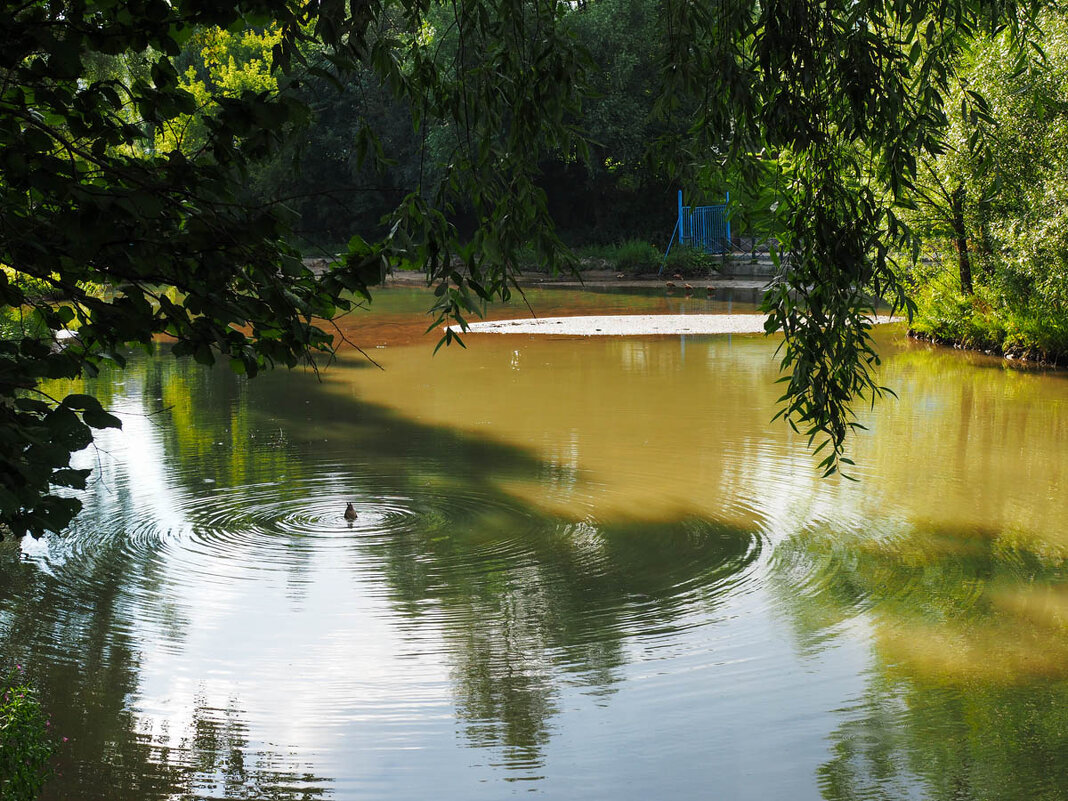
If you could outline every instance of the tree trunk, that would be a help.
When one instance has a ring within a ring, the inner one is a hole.
[[[979,224],[980,244],[978,261],[981,279],[988,283],[994,273],[994,249],[989,227],[989,216],[988,209],[981,203],[979,208]]]
[[[963,185],[959,185],[953,194],[952,203],[952,223],[954,240],[958,256],[960,283],[963,294],[971,296],[974,292],[972,278],[970,258],[967,241],[964,219],[964,207],[966,195],[966,191]]]

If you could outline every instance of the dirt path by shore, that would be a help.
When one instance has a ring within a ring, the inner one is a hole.
[[[595,288],[610,287],[630,289],[638,288],[647,289],[656,287],[671,288],[668,284],[675,284],[681,292],[686,282],[691,285],[693,292],[706,292],[710,286],[716,289],[759,289],[767,284],[768,278],[759,276],[720,276],[677,278],[670,276],[658,276],[654,273],[642,274],[627,274],[609,270],[590,270],[582,272],[578,278],[570,273],[553,276],[542,273],[525,273],[519,277],[520,286],[549,286],[565,288]],[[387,276],[385,286],[422,286],[426,284],[425,274],[417,271],[397,271]]]

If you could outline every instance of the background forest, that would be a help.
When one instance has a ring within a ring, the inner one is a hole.
[[[1068,205],[1065,190],[1068,165],[1068,24],[1061,10],[1045,10],[1030,37],[1031,57],[1023,60],[1008,30],[977,35],[956,59],[957,81],[948,87],[946,136],[938,153],[923,156],[906,202],[914,208],[906,215],[921,260],[906,272],[918,310],[915,329],[934,338],[1046,361],[1063,361],[1068,350]],[[656,0],[600,0],[578,5],[568,20],[568,31],[588,57],[590,96],[570,122],[590,140],[587,153],[554,152],[539,161],[537,181],[561,240],[581,254],[606,255],[618,269],[656,269],[673,232],[677,189],[684,187],[688,202],[718,202],[730,191],[738,258],[752,237],[766,246],[775,233],[775,214],[790,159],[766,155],[759,173],[693,147],[685,160],[661,158],[664,147],[685,148],[696,108],[663,107],[663,51]],[[446,124],[417,127],[410,104],[392,94],[366,65],[341,82],[310,74],[298,90],[312,112],[303,132],[258,169],[247,190],[255,202],[288,204],[299,216],[296,232],[311,254],[333,257],[355,232],[365,237],[385,235],[390,214],[414,188],[437,185],[448,171],[457,130]],[[277,89],[269,64],[278,33],[269,29],[239,33],[207,29],[188,41],[181,56],[183,86],[199,98],[200,107],[160,137],[159,146],[195,152],[203,143],[203,115],[211,112],[213,96]],[[446,7],[437,7],[423,33],[437,43],[436,55],[443,63],[455,61],[458,44]],[[468,236],[474,227],[471,208],[455,205],[450,218]],[[532,258],[523,267],[541,268]]]
[[[590,96],[568,121],[589,139],[589,152],[557,151],[540,160],[537,184],[546,193],[553,220],[563,240],[569,245],[614,244],[627,239],[646,239],[663,250],[674,226],[677,184],[654,150],[666,135],[682,138],[693,119],[683,115],[658,113],[657,101],[663,94],[657,3],[652,0],[609,0],[581,5],[567,20],[567,33],[589,57],[583,68]],[[299,213],[298,235],[310,246],[334,256],[355,232],[368,239],[385,233],[385,220],[406,195],[421,186],[434,187],[453,164],[461,130],[443,122],[418,126],[410,103],[392,93],[371,65],[360,64],[342,82],[317,70],[307,73],[296,92],[313,112],[301,133],[258,169],[248,191],[260,202],[284,201]],[[211,97],[277,88],[269,67],[278,32],[269,29],[231,33],[223,30],[203,31],[186,43],[179,61],[183,68],[182,85],[199,98],[198,111],[173,124],[158,143],[161,148],[179,147],[190,155],[203,145],[203,115],[212,113]],[[450,7],[431,6],[422,36],[432,43],[435,61],[452,69],[458,62],[459,40]],[[470,235],[472,208],[454,207],[451,219]],[[693,188],[721,198],[723,189],[718,185]],[[306,55],[313,64],[327,56],[311,49]]]

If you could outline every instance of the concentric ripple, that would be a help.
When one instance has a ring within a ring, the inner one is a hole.
[[[546,521],[502,497],[454,484],[420,486],[417,493],[398,492],[399,477],[376,476],[373,482],[366,476],[329,465],[323,477],[225,486],[178,481],[161,497],[140,498],[129,473],[106,476],[107,489],[91,495],[71,535],[54,541],[46,560],[54,571],[70,561],[78,576],[86,577],[86,563],[116,557],[143,564],[176,567],[202,577],[229,580],[276,571],[291,571],[296,553],[336,550],[373,554],[374,548],[419,539],[432,552],[443,543],[461,536],[465,541],[462,553],[473,562],[502,558],[529,549],[533,533],[544,527]],[[343,517],[347,502],[352,504],[358,515],[352,522]]]
[[[758,586],[762,539],[756,532],[702,518],[664,514],[662,519],[598,519],[598,504],[567,510],[585,520],[546,511],[514,487],[584,480],[578,472],[553,473],[524,450],[496,449],[455,435],[410,428],[384,436],[377,427],[347,439],[301,439],[277,426],[231,430],[233,416],[202,420],[207,433],[148,426],[132,415],[125,430],[101,438],[108,457],[93,465],[97,479],[73,530],[30,555],[47,578],[52,624],[39,651],[61,665],[102,647],[78,642],[95,632],[117,648],[111,658],[136,657],[139,688],[129,703],[141,726],[182,735],[190,697],[201,697],[206,721],[232,706],[255,736],[249,750],[280,742],[300,761],[330,763],[337,731],[368,749],[385,742],[404,752],[459,735],[512,779],[545,780],[547,738],[569,694],[607,698],[626,677],[679,673],[678,694],[698,692],[710,666],[729,658],[715,624],[738,614],[740,602]],[[278,730],[278,701],[300,708],[301,736]],[[313,436],[330,413],[311,414]],[[349,502],[358,514],[352,522],[343,517]],[[197,761],[177,745],[179,761]],[[447,766],[427,764],[428,776]]]

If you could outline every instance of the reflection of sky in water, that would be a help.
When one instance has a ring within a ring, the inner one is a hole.
[[[125,414],[123,433],[106,432],[99,464],[101,478],[78,528],[67,540],[23,544],[33,561],[54,574],[60,597],[77,595],[102,559],[124,572],[108,637],[132,636],[137,684],[127,699],[142,734],[173,747],[196,738],[204,718],[240,720],[246,752],[261,755],[266,772],[312,774],[301,781],[338,798],[495,798],[532,788],[552,798],[835,798],[826,775],[846,769],[857,786],[893,787],[893,797],[918,797],[922,762],[905,760],[915,729],[898,684],[883,677],[880,659],[891,653],[908,676],[912,658],[890,635],[949,609],[982,633],[990,623],[957,597],[969,569],[952,570],[926,547],[925,527],[957,517],[965,531],[980,509],[998,531],[1011,521],[1020,547],[1057,554],[1065,533],[1051,529],[1068,437],[1062,424],[1042,422],[1065,388],[1054,379],[987,376],[965,435],[953,415],[970,388],[967,370],[928,372],[912,352],[889,361],[886,381],[904,396],[863,414],[880,436],[861,436],[856,447],[860,484],[819,480],[802,442],[770,422],[777,390],[770,345],[759,338],[733,338],[680,341],[555,342],[472,339],[468,351],[430,357],[420,347],[382,351],[386,372],[333,368],[322,385],[300,374],[266,376],[250,385],[221,373],[190,392],[196,413],[182,420]],[[1004,431],[1045,431],[1029,448],[1001,444],[1008,465],[947,458],[985,426]],[[843,744],[864,744],[877,724],[899,733],[889,782]],[[1032,476],[1044,459],[1049,484],[1023,488],[1000,481],[1006,470]],[[156,402],[141,404],[135,366],[119,409],[141,413]],[[973,574],[1018,577],[984,550]],[[353,528],[339,518],[348,499],[361,511]],[[917,481],[917,465],[939,464],[928,482]],[[1049,562],[1027,574],[1059,582]],[[913,710],[932,697],[912,689]]]
[[[375,569],[375,551],[351,546],[313,550],[300,567],[300,593],[294,596],[289,576],[267,564],[255,573],[255,554],[198,552],[164,564],[156,578],[159,592],[184,612],[181,642],[168,641],[154,625],[152,608],[130,609],[141,646],[138,695],[132,700],[143,731],[173,744],[192,736],[194,699],[209,710],[237,709],[252,747],[277,748],[317,775],[332,778],[329,788],[338,798],[385,793],[394,798],[422,798],[432,787],[451,797],[500,797],[496,779],[538,777],[538,789],[556,797],[630,798],[695,793],[714,775],[717,790],[737,799],[790,791],[793,797],[808,797],[796,787],[820,763],[831,722],[825,715],[858,687],[864,649],[843,644],[832,659],[798,660],[784,626],[767,613],[768,599],[759,591],[727,601],[710,620],[701,608],[689,609],[665,631],[630,632],[610,697],[599,686],[571,680],[549,653],[521,655],[549,662],[541,666],[553,687],[547,737],[531,761],[496,750],[469,750],[480,741],[456,737],[457,702],[452,688],[458,647],[436,621],[432,601],[418,625],[398,620]],[[167,461],[152,427],[133,422],[109,447],[116,473],[106,479],[130,487],[130,513],[138,519],[153,518],[163,541],[179,550],[195,535],[179,510],[197,503],[157,469]],[[576,543],[594,559],[603,548],[588,526],[576,526]],[[765,754],[789,750],[789,758],[769,764]],[[215,487],[191,491],[201,498],[222,491]]]

